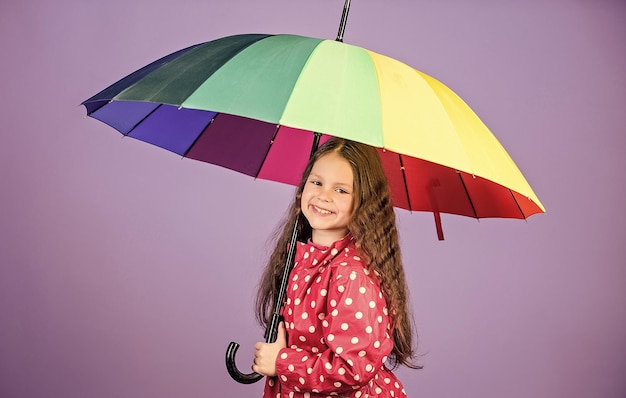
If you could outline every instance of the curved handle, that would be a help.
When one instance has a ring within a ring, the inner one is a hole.
[[[281,320],[280,312],[287,286],[289,274],[293,265],[293,260],[296,248],[298,224],[298,219],[296,218],[287,254],[285,265],[284,265],[274,311],[265,333],[265,338],[267,343],[271,343],[276,342],[279,324]],[[227,370],[231,377],[236,381],[243,384],[251,384],[256,382],[265,376],[255,372],[247,374],[242,373],[237,369],[235,359],[236,353],[240,345],[235,342],[230,342],[225,355]],[[315,132],[314,149],[319,141],[321,134]]]
[[[237,369],[235,359],[236,353],[240,345],[235,342],[230,342],[230,343],[227,349],[225,358],[227,370],[231,377],[236,381],[243,384],[251,384],[261,380],[264,376],[258,373],[254,372],[247,374],[242,373]]]

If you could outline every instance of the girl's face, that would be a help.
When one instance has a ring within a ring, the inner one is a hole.
[[[317,244],[328,246],[334,242],[343,238],[348,232],[348,224],[352,218],[354,201],[354,194],[353,190],[354,178],[352,169],[348,161],[335,152],[330,152],[317,160],[313,166],[304,186],[301,199],[301,209],[312,228],[312,241]]]

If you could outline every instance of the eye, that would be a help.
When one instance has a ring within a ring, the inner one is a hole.
[[[308,182],[314,185],[320,186],[321,184],[321,182],[317,180],[311,180]]]
[[[341,194],[349,194],[349,192],[344,189],[340,188],[337,188],[335,191]]]

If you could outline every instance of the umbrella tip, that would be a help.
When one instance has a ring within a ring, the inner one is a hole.
[[[341,42],[343,42],[343,38],[344,34],[350,6],[350,0],[346,0],[344,4],[344,6],[341,19],[336,41]]]

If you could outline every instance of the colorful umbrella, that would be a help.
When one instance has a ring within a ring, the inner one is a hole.
[[[183,156],[215,164],[259,178],[296,184],[309,155],[314,131],[380,147],[392,188],[395,206],[409,210],[456,214],[478,218],[499,217],[523,219],[545,210],[526,180],[500,143],[463,100],[439,81],[398,61],[365,49],[336,41],[292,35],[247,34],[227,37],[180,50],[142,68],[83,102],[89,116],[107,123],[123,134],[164,148]]]
[[[83,102],[88,115],[113,127],[123,134],[158,146],[183,156],[222,166],[252,176],[296,185],[312,150],[320,140],[337,136],[378,147],[389,179],[395,206],[409,210],[434,212],[441,240],[439,213],[448,213],[479,218],[490,217],[525,218],[545,210],[521,173],[499,142],[463,100],[439,81],[401,62],[359,47],[336,41],[293,35],[244,34],[226,37],[189,47],[166,56],[136,71]],[[246,383],[258,380],[256,376],[242,374],[233,366],[237,343],[231,343],[227,355],[230,359],[229,372],[236,380]],[[273,320],[266,334],[266,341],[274,341],[277,322]],[[284,276],[286,281],[290,267],[286,264]]]

